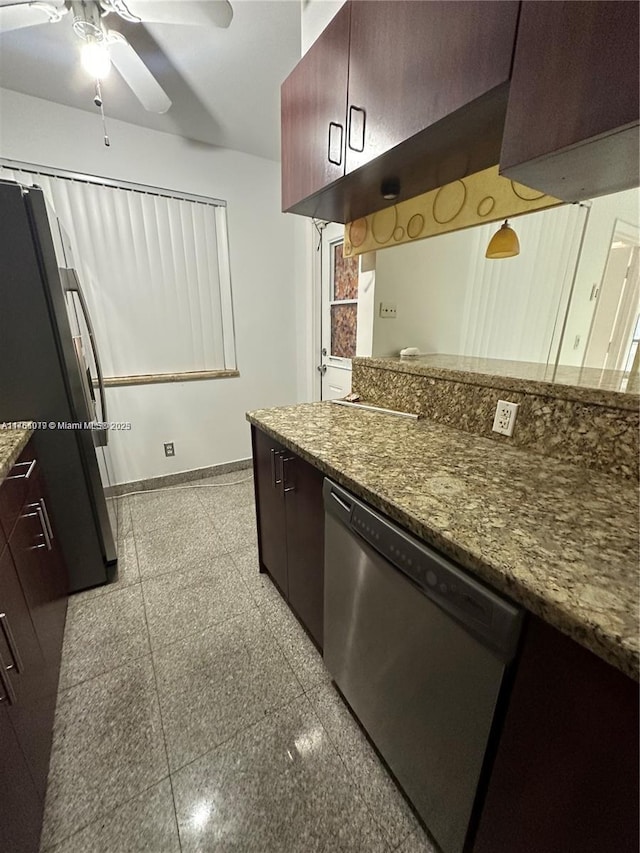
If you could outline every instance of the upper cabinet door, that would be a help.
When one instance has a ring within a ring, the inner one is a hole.
[[[345,171],[345,125],[348,71],[350,4],[346,3],[339,11],[282,85],[281,98],[282,204],[285,211],[301,200],[307,198],[343,176]]]
[[[639,7],[637,2],[555,2],[532,2],[525,0],[522,5],[500,162],[501,174],[566,201],[574,201],[638,185],[639,64]]]
[[[403,0],[378,0],[372,3],[355,0],[351,3],[351,26],[348,101],[346,171],[351,172],[500,86],[509,82],[519,6],[519,2],[415,2]]]

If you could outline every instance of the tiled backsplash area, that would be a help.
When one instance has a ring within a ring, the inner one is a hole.
[[[638,479],[639,415],[637,396],[531,380],[429,366],[428,358],[413,362],[402,362],[397,359],[358,359],[353,360],[353,389],[366,403],[419,414],[432,420],[531,451],[618,475],[628,479]],[[498,399],[505,399],[520,404],[513,436],[509,438],[491,431]]]

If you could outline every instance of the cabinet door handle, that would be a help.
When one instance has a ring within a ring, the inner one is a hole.
[[[50,552],[52,549],[51,542],[40,503],[33,503],[28,505],[28,509],[33,509],[36,511],[23,514],[20,518],[27,518],[38,517],[39,519],[42,532],[41,534],[45,541],[44,543],[31,547],[31,551],[39,548],[46,547]]]
[[[39,500],[42,510],[44,517],[45,522],[48,530],[50,540],[53,541],[54,537],[52,527],[46,506],[45,500],[42,496]]]
[[[348,144],[351,149],[357,152],[363,152],[365,145],[365,137],[366,113],[364,109],[352,105],[349,110],[348,137]]]
[[[37,462],[36,458],[28,462],[20,462],[15,464],[13,468],[17,468],[23,466],[28,466],[26,473],[13,475],[5,478],[9,480],[16,479],[30,479]]]
[[[15,668],[16,672],[21,673],[23,670],[23,666],[22,661],[9,624],[8,618],[5,613],[0,613],[0,625],[2,628],[9,650],[14,662],[13,667],[7,667],[7,669]]]
[[[5,696],[0,697],[0,703],[8,700],[8,704],[12,705],[16,704],[16,695],[10,680],[7,675],[7,668],[0,653],[0,681],[5,692]]]
[[[282,451],[278,451],[271,447],[271,460],[272,482],[273,487],[275,488],[282,483],[282,469],[281,472],[280,478],[278,478],[277,473],[277,460],[278,458],[282,459]]]
[[[338,166],[342,164],[343,150],[343,134],[344,130],[342,125],[334,122],[329,122],[328,141],[328,161]],[[338,130],[339,132],[339,141],[337,140]]]
[[[286,474],[287,470],[286,465],[291,462],[295,462],[295,457],[283,457],[282,461],[283,475],[283,492],[286,493],[295,491],[295,485],[287,485],[287,478]]]

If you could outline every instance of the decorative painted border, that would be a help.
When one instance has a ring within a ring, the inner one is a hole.
[[[470,227],[487,222],[499,221],[526,213],[563,204],[560,200],[500,176],[497,165],[489,168],[351,222],[345,224],[344,257],[358,255],[379,249]]]

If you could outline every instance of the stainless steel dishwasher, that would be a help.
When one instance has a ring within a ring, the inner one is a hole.
[[[459,853],[464,850],[480,775],[505,670],[515,654],[522,620],[521,610],[468,575],[464,571],[326,478],[324,482],[325,546],[324,659],[333,679],[444,853]]]

